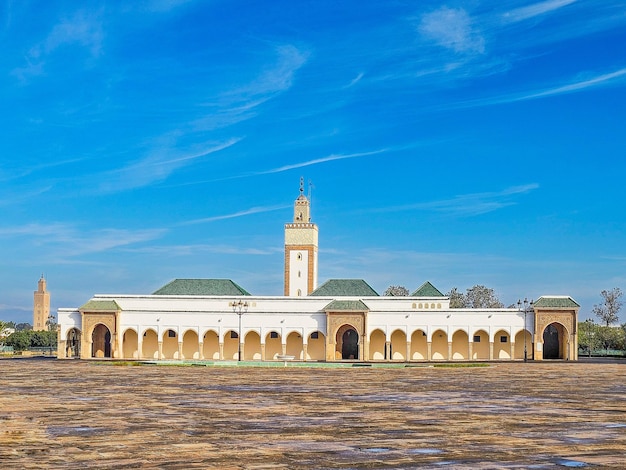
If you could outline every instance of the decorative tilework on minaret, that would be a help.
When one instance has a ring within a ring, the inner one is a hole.
[[[50,312],[50,294],[46,289],[46,281],[43,274],[38,282],[38,290],[34,292],[33,328],[34,331],[40,331],[47,330],[47,322]]]

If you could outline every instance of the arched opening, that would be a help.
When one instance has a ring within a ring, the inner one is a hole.
[[[467,333],[462,330],[458,330],[453,334],[452,339],[452,360],[464,360],[468,359],[469,353],[469,338]]]
[[[203,338],[203,355],[204,359],[211,360],[219,360],[219,339],[217,333],[214,331],[207,331]]]
[[[178,335],[176,331],[172,329],[168,329],[163,333],[162,352],[164,359],[179,359],[178,348]]]
[[[385,333],[381,330],[377,329],[372,332],[370,336],[369,349],[369,354],[370,360],[381,360],[381,361],[385,359],[385,348],[386,338]]]
[[[226,332],[224,339],[223,350],[224,360],[238,360],[239,346],[239,336],[237,332],[232,330]]]
[[[410,354],[411,360],[427,360],[428,351],[427,340],[427,336],[425,331],[421,330],[416,330],[411,336],[411,352]]]
[[[401,361],[406,361],[407,340],[405,332],[401,330],[397,330],[392,333],[391,338],[391,348],[390,355],[392,360]]]
[[[307,360],[325,360],[325,347],[326,339],[324,334],[318,331],[317,331],[310,334],[307,341]]]
[[[111,335],[110,331],[106,326],[102,324],[98,324],[94,329],[92,335],[92,348],[91,357],[102,358],[111,358]]]
[[[532,344],[532,340],[530,332],[526,330],[523,330],[518,332],[515,336],[515,359],[524,359],[524,353],[526,349],[526,358],[531,360],[533,347]]]
[[[277,332],[271,332],[266,335],[265,342],[265,360],[276,360],[279,355],[282,355],[282,342],[280,334]]]
[[[80,350],[81,346],[80,341],[80,331],[76,328],[72,328],[67,332],[66,341],[66,357],[71,358],[75,358],[80,357]]]
[[[122,343],[123,357],[131,359],[139,359],[138,346],[138,337],[137,332],[132,329],[127,329],[124,333]]]
[[[475,332],[474,331],[472,342],[472,360],[489,360],[490,342],[488,333],[484,330],[480,330]]]
[[[359,360],[359,335],[355,328],[350,325],[344,325],[338,329],[336,336],[337,352],[341,354],[341,360]]]
[[[199,359],[200,357],[199,351],[198,336],[196,332],[192,330],[187,330],[183,336],[182,355],[182,359]]]
[[[262,359],[261,348],[261,339],[259,334],[255,331],[251,331],[246,334],[244,341],[244,360],[249,361],[259,361]]]
[[[303,359],[303,340],[301,335],[296,332],[292,332],[287,336],[286,345],[286,354],[289,356],[294,356],[295,359],[299,360]]]
[[[499,330],[494,337],[494,359],[506,360],[511,359],[511,342],[509,333],[503,330]]]
[[[432,353],[431,360],[448,360],[448,342],[447,333],[442,330],[438,330],[433,333],[432,339],[431,352]]]
[[[156,331],[150,329],[143,332],[142,351],[142,358],[153,359],[160,360],[158,353],[158,337]]]
[[[543,359],[564,359],[564,351],[565,347],[564,340],[565,335],[564,334],[565,330],[562,324],[556,323],[551,323],[544,329],[543,336]]]

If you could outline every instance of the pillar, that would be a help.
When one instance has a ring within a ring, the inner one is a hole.
[[[386,341],[385,343],[385,347],[384,358],[389,361],[393,360],[392,359],[391,355],[392,351],[391,350],[391,343],[390,341]]]
[[[432,360],[432,342],[427,342],[427,360],[430,361]]]
[[[224,360],[224,344],[225,343],[221,342],[219,344],[219,360]]]
[[[143,343],[142,336],[138,336],[137,351],[137,358],[139,359],[143,359]]]
[[[452,342],[448,342],[448,361],[452,360]]]
[[[179,360],[183,360],[184,359],[183,354],[183,344],[182,342],[178,342],[178,358]]]
[[[468,339],[468,360],[472,360],[473,358],[473,341],[469,341]]]
[[[303,355],[302,359],[303,361],[307,361],[308,351],[308,345],[307,343],[303,343]]]
[[[203,346],[203,341],[202,341],[199,336],[198,342],[199,356],[200,360],[204,360],[205,359],[204,355]]]
[[[163,343],[162,341],[158,341],[158,358],[159,360],[163,359],[163,353],[162,351],[163,347]]]
[[[408,341],[406,343],[406,351],[405,360],[407,363],[410,359],[411,347],[411,343],[412,342]]]
[[[493,360],[494,358],[494,342],[491,342],[490,340],[489,347],[489,360]]]
[[[266,361],[266,348],[265,343],[261,343],[261,359],[262,361]]]

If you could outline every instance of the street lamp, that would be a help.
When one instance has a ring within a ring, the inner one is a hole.
[[[229,303],[229,305],[238,316],[239,318],[238,341],[239,342],[238,347],[238,361],[242,361],[241,352],[241,347],[242,339],[241,335],[242,323],[242,316],[247,310],[249,305],[247,301],[238,300]]]
[[[519,298],[517,303],[518,311],[521,311],[523,303],[524,323],[524,362],[527,362],[527,338],[526,319],[529,306],[532,310],[533,304],[533,299],[529,303],[526,297],[522,302]]]

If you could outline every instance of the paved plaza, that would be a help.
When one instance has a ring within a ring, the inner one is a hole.
[[[0,464],[2,468],[247,468],[568,468],[623,468],[626,461],[626,363],[497,363],[482,367],[245,367],[138,365],[47,359],[0,359],[2,382],[0,398]]]

